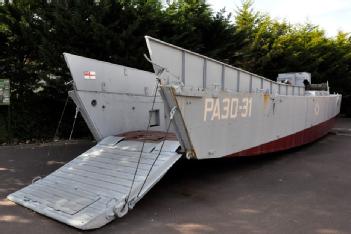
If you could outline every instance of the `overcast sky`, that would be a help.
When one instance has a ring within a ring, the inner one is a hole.
[[[340,29],[347,32],[351,32],[351,0],[333,0],[329,1],[313,0],[255,0],[253,5],[254,9],[262,12],[269,13],[273,18],[280,19],[286,19],[292,23],[299,23],[310,22],[319,25],[326,30],[328,36],[335,36]],[[236,7],[241,5],[242,0],[206,0],[216,11],[226,6],[226,11],[233,11]]]

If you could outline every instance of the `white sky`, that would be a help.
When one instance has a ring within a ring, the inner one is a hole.
[[[285,0],[255,0],[254,3],[253,8],[257,11],[268,13],[272,17],[278,19],[286,19],[292,23],[300,23],[309,22],[321,26],[326,32],[328,36],[335,36],[339,30],[351,32],[351,0]],[[225,7],[227,11],[232,12],[236,7],[241,5],[242,0],[206,0],[216,11]]]

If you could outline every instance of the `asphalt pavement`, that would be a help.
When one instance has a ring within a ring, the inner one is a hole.
[[[180,160],[166,175],[124,218],[116,220],[102,228],[88,233],[241,233],[351,233],[351,134],[346,131],[334,131],[316,142],[290,151],[250,158],[215,159],[199,161]],[[34,177],[46,175],[94,145],[91,141],[77,141],[67,144],[61,143],[38,145],[25,145],[0,147],[0,233],[47,233],[51,234],[62,233],[78,233],[82,232],[6,200],[7,195],[31,183]],[[338,119],[336,129],[351,129],[351,119]]]

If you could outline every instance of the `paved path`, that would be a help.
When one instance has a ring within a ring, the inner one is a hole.
[[[330,134],[315,143],[287,152],[262,157],[237,159],[220,159],[201,161],[193,161],[183,160],[178,162],[161,181],[126,217],[115,221],[101,229],[91,232],[93,233],[256,233],[351,233],[351,136]],[[66,233],[79,233],[79,231],[5,200],[6,195],[30,183],[33,178],[39,175],[46,175],[93,145],[90,141],[67,145],[11,147],[0,147],[0,233]],[[351,120],[342,119],[338,127],[351,128]]]

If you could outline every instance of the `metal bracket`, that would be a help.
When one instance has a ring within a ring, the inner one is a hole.
[[[33,178],[32,183],[33,184],[38,181],[42,179],[42,177],[40,176],[36,176],[38,177]]]
[[[155,63],[145,54],[144,55],[145,59],[157,68],[155,70],[157,76],[159,77],[164,71],[168,71],[167,70],[166,68],[159,65]]]
[[[175,112],[176,114],[177,107],[175,106],[171,109],[170,114],[170,120],[172,120],[174,116]]]
[[[157,79],[161,79],[162,76],[164,76],[164,72],[165,72],[169,75],[174,77],[178,80],[175,84],[182,86],[184,86],[184,83],[182,82],[180,77],[172,73],[166,68],[160,65],[155,63],[145,54],[144,55],[145,59],[153,65],[155,70],[156,76],[160,78]],[[169,77],[167,78],[163,78],[163,80],[168,80],[168,84],[169,82]]]

